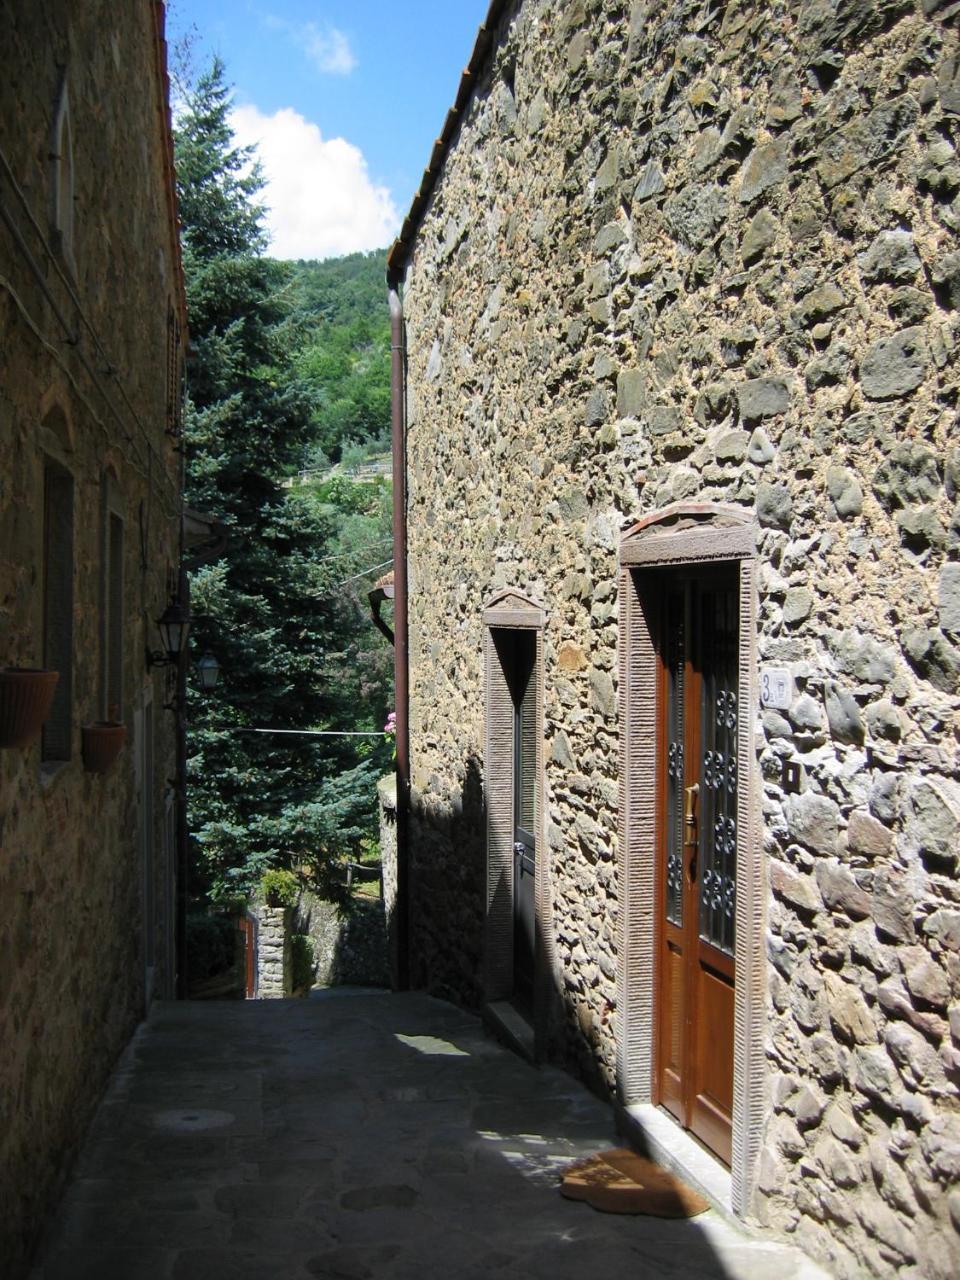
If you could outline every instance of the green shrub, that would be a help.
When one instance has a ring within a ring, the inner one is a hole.
[[[217,910],[222,916],[235,918],[245,916],[248,905],[247,897],[237,894],[217,898]]]
[[[273,869],[265,873],[260,880],[260,885],[266,905],[273,907],[291,907],[295,905],[298,899],[300,886],[298,878],[295,873],[289,870]]]
[[[291,939],[291,957],[292,987],[294,992],[308,991],[313,984],[315,976],[314,947],[312,939],[307,934],[292,934]]]
[[[233,920],[225,916],[191,911],[186,918],[186,949],[187,971],[191,981],[201,981],[229,971],[234,962],[237,931]]]

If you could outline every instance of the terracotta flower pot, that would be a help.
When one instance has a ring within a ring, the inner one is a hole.
[[[0,748],[9,747],[21,748],[30,744],[38,735],[49,714],[60,672],[52,670],[23,668],[5,668],[0,671]]]
[[[124,743],[126,730],[123,722],[103,721],[81,727],[83,763],[86,771],[103,774],[109,769],[119,754]]]

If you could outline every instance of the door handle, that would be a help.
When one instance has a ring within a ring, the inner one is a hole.
[[[513,847],[514,855],[519,861],[519,876],[522,880],[524,873],[524,856],[526,849],[525,845],[521,842],[516,842]]]
[[[697,872],[698,840],[696,805],[699,792],[699,784],[694,784],[684,789],[684,836],[683,843],[684,849],[691,852],[689,871],[691,880],[695,880]]]

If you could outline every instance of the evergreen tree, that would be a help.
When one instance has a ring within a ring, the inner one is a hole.
[[[267,867],[309,865],[322,885],[331,886],[331,863],[372,833],[376,777],[386,764],[386,747],[375,739],[289,737],[251,732],[254,728],[380,730],[385,712],[384,685],[348,668],[342,655],[361,652],[359,610],[335,588],[345,560],[325,550],[340,545],[341,512],[309,491],[284,486],[310,442],[314,400],[293,366],[290,351],[289,267],[264,257],[260,175],[250,148],[236,148],[229,125],[230,91],[218,60],[187,95],[176,129],[176,160],[193,356],[185,425],[187,504],[224,520],[229,540],[223,559],[192,574],[195,649],[212,648],[222,664],[221,684],[210,698],[190,697],[190,823],[196,844],[197,891],[215,897],[248,890]]]

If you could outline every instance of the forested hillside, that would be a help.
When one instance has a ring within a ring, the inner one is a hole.
[[[176,125],[176,158],[193,356],[185,418],[187,504],[224,523],[228,542],[220,559],[195,566],[191,575],[194,653],[212,650],[222,665],[221,685],[209,696],[192,691],[189,700],[189,796],[194,898],[202,902],[248,893],[267,868],[308,867],[319,888],[336,892],[335,861],[356,851],[375,831],[375,779],[389,767],[391,746],[381,732],[390,703],[392,651],[370,622],[365,595],[390,559],[389,480],[360,483],[338,473],[304,484],[290,480],[307,463],[370,450],[382,441],[389,428],[388,353],[383,255],[358,255],[333,263],[280,263],[263,256],[261,177],[248,151],[235,147],[228,123],[230,92],[217,61],[190,89]]]
[[[386,252],[375,252],[319,262],[289,263],[292,274],[290,298],[298,329],[293,365],[310,396],[312,407],[310,438],[303,465],[322,468],[327,462],[352,461],[389,448],[390,406],[389,319],[386,303]]]

